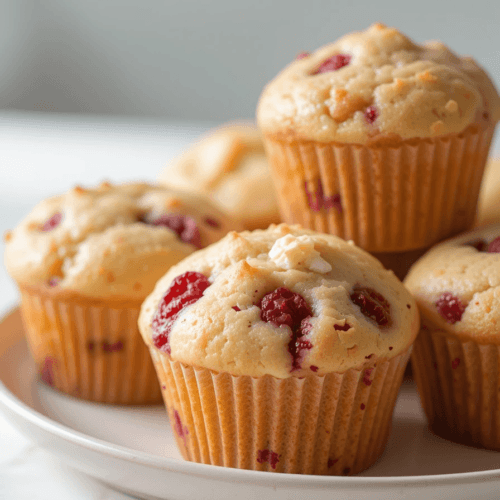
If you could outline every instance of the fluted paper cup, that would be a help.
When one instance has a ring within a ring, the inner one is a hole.
[[[194,367],[170,360],[169,356],[151,347],[151,353],[164,393],[164,397],[171,424],[183,457],[190,461],[236,468],[289,473],[341,475],[355,474],[369,467],[380,457],[388,439],[395,402],[411,349],[389,360],[377,360],[376,364],[364,370],[351,369],[342,374],[336,373],[279,379],[269,375],[261,377],[237,376]]]
[[[91,401],[116,404],[152,404],[161,402],[161,392],[149,353],[141,338],[137,325],[140,303],[92,301],[70,294],[56,293],[21,287],[21,308],[27,339],[41,379],[50,386],[70,395]]]
[[[355,243],[370,252],[398,252],[428,247],[439,241],[469,228],[473,225],[481,180],[493,133],[494,127],[470,126],[461,133],[441,137],[391,141],[370,145],[313,142],[278,136],[265,135],[264,140],[277,191],[282,218],[288,223],[299,223],[308,228],[337,235]]]
[[[500,450],[500,345],[492,344],[482,344],[471,341],[464,342],[457,338],[449,336],[443,331],[425,325],[417,337],[412,355],[412,367],[420,398],[431,429],[438,435],[455,442],[497,450]]]

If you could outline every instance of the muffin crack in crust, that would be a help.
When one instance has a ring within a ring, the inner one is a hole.
[[[335,371],[340,372],[372,364],[379,358],[391,358],[399,354],[411,344],[418,328],[418,311],[412,298],[391,272],[384,269],[379,262],[355,246],[336,237],[282,224],[263,231],[231,233],[219,242],[190,256],[172,268],[157,284],[154,291],[143,304],[139,324],[145,342],[153,349],[155,335],[152,320],[158,313],[161,302],[174,280],[189,272],[201,273],[210,283],[200,298],[183,309],[169,330],[169,354],[172,360],[221,372],[259,376],[267,374],[282,378]],[[350,297],[361,285],[364,290],[376,291],[377,303],[359,306]]]
[[[5,256],[6,267],[13,278],[20,284],[31,287],[42,286],[50,287],[55,293],[62,290],[75,291],[82,295],[96,298],[113,297],[140,300],[152,289],[157,277],[169,267],[197,249],[218,240],[230,230],[239,228],[239,224],[234,224],[218,209],[202,196],[164,187],[140,183],[133,183],[115,186],[103,182],[98,188],[86,189],[78,186],[63,195],[47,199],[37,205],[15,230],[9,233]]]

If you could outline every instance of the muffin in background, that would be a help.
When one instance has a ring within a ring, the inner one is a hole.
[[[146,404],[161,402],[161,393],[150,357],[137,329],[137,320],[141,303],[152,290],[156,282],[171,266],[196,250],[218,240],[231,229],[239,227],[209,201],[200,195],[140,183],[119,185],[104,183],[97,188],[89,189],[77,187],[62,195],[43,200],[13,231],[6,233],[5,264],[8,272],[17,283],[21,294],[21,310],[29,344],[42,380],[65,393],[88,400],[121,404]]]
[[[158,178],[161,183],[190,190],[195,190],[211,196],[222,206],[229,215],[240,220],[246,229],[266,228],[272,223],[280,223],[280,218],[276,196],[260,132],[253,124],[241,122],[226,125],[211,131],[166,166]]]
[[[419,316],[414,300],[398,279],[375,259],[354,245],[337,237],[283,224],[266,229],[240,233],[231,232],[221,241],[190,256],[169,270],[142,305],[139,327],[156,367],[173,430],[184,458],[192,461],[237,468],[290,473],[342,475],[354,474],[372,465],[382,453],[389,435],[393,410],[402,378],[419,325]]]
[[[488,161],[481,187],[479,198],[477,215],[476,226],[483,226],[495,223],[500,223],[500,158],[493,158]]]
[[[421,400],[431,429],[438,435],[457,442],[496,450],[500,449],[500,224],[465,233],[433,248],[413,266],[404,283],[416,299],[421,315],[421,330],[415,342],[411,357],[413,372]]]
[[[500,98],[488,75],[469,57],[459,57],[439,41],[417,45],[397,30],[375,23],[365,31],[352,33],[311,53],[302,53],[265,87],[259,100],[257,116],[276,183],[283,220],[350,239],[369,252],[400,252],[424,248],[468,228],[473,224],[481,179],[494,129],[500,117]]]

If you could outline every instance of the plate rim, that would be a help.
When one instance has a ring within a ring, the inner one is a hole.
[[[263,486],[300,488],[304,489],[317,488],[323,489],[340,487],[344,488],[402,486],[422,486],[435,487],[450,484],[492,481],[500,479],[500,469],[445,474],[405,476],[331,476],[291,474],[279,474],[198,463],[167,457],[156,456],[142,451],[135,450],[91,436],[60,423],[44,415],[25,403],[9,390],[0,377],[0,410],[7,410],[32,425],[38,427],[49,434],[77,446],[118,459],[148,467],[152,467],[190,476],[195,476],[232,483],[236,482],[253,483],[257,481]],[[13,307],[0,314],[0,329],[3,322],[12,316],[19,313],[19,307]],[[24,335],[17,335],[11,343],[0,356],[0,360],[9,349],[25,341]],[[17,428],[10,415],[4,411],[6,417]],[[33,440],[31,436],[26,437]]]

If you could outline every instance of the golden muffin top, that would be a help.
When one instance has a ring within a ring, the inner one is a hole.
[[[405,280],[406,285],[413,295],[426,321],[438,328],[465,341],[472,340],[477,343],[500,343],[500,225],[493,225],[462,234],[434,247],[413,265]]]
[[[266,86],[260,98],[257,113],[258,124],[265,134],[278,135],[291,140],[297,139],[314,141],[364,144],[374,140],[388,137],[402,139],[433,137],[459,133],[471,125],[487,126],[500,120],[500,96],[486,73],[472,58],[458,56],[441,42],[433,41],[418,45],[396,29],[376,23],[364,31],[348,34],[331,44],[322,47],[312,53],[302,53]]]
[[[384,269],[380,262],[353,244],[338,237],[283,224],[266,229],[240,233],[231,232],[219,242],[193,254],[169,270],[142,305],[138,326],[147,345],[169,355],[171,359],[191,365],[238,375],[259,376],[269,374],[279,378],[334,372],[342,373],[351,368],[361,369],[381,358],[391,358],[406,350],[413,341],[419,329],[419,315],[414,299],[392,272]]]
[[[104,183],[97,188],[87,189],[76,187],[65,194],[47,199],[38,204],[14,230],[6,234],[5,264],[9,273],[21,286],[46,287],[55,293],[72,292],[92,298],[142,300],[152,290],[155,283],[171,266],[196,250],[216,241],[232,229],[240,229],[239,223],[234,223],[208,200],[200,195],[142,183],[115,185]]]
[[[163,184],[190,190],[200,191],[213,197],[226,211],[229,215],[240,220],[246,229],[267,228],[269,224],[279,222],[280,220],[275,192],[260,132],[253,124],[240,123],[238,124],[229,124],[211,131],[167,165],[161,173],[158,180]]]

